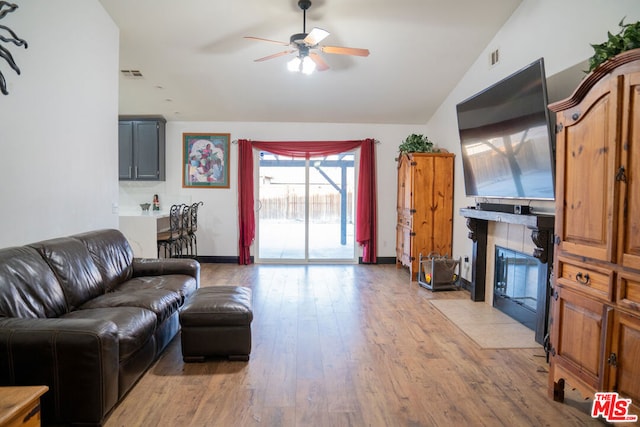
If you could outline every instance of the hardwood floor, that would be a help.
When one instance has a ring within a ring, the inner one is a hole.
[[[431,292],[408,282],[408,271],[389,265],[372,266],[362,265],[302,266],[202,264],[201,286],[234,284],[252,287],[254,319],[252,325],[253,347],[249,363],[218,360],[187,364],[182,362],[179,335],[110,416],[105,426],[452,426],[566,426],[603,425],[588,414],[590,406],[578,399],[572,400],[569,391],[566,404],[555,403],[547,397],[547,366],[543,349],[482,350],[428,302],[435,298],[470,298],[467,291]]]

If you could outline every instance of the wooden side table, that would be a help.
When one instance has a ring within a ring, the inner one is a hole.
[[[9,427],[26,426],[33,427],[41,425],[40,402],[40,397],[49,390],[47,386],[16,386],[14,387],[0,387],[0,427]]]

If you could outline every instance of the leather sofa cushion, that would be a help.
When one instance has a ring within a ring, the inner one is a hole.
[[[87,309],[117,307],[135,307],[144,308],[153,312],[157,316],[156,324],[159,325],[172,315],[177,312],[181,304],[181,296],[177,293],[173,291],[162,289],[137,289],[135,290],[127,290],[127,292],[115,291],[99,296],[87,302],[80,307],[81,310]]]
[[[134,291],[138,289],[162,289],[174,291],[180,295],[180,306],[184,303],[185,299],[194,293],[197,288],[197,283],[194,277],[176,274],[174,275],[146,276],[136,277],[125,282],[118,286],[117,291],[127,292]]]
[[[119,230],[110,229],[93,231],[72,236],[84,243],[101,273],[106,291],[110,291],[119,284],[131,278],[132,272],[133,252],[127,240]]]
[[[134,354],[140,349],[153,337],[156,327],[156,315],[152,312],[146,309],[135,307],[112,307],[108,308],[101,308],[81,310],[77,310],[61,317],[71,319],[93,319],[111,321],[117,326],[117,331],[119,346],[119,360],[122,361],[127,359]]]
[[[87,301],[100,295],[105,292],[101,275],[95,263],[91,257],[87,249],[81,241],[72,238],[64,237],[40,242],[28,245],[37,250],[53,271],[63,290],[69,311],[73,311]]]
[[[41,318],[57,317],[67,312],[67,308],[62,288],[50,268],[34,248],[26,247],[15,247],[13,248],[0,249],[0,317]]]
[[[199,285],[200,281],[200,263],[194,259],[182,258],[162,258],[158,259],[144,258],[134,258],[132,265],[133,267],[133,277],[146,276],[168,275],[172,274],[187,275],[194,277]]]

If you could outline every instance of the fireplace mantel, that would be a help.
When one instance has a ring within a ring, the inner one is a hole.
[[[533,214],[514,214],[502,212],[489,211],[472,208],[460,208],[460,214],[464,217],[488,221],[500,222],[523,225],[531,229],[553,229],[555,217],[553,215]]]
[[[555,217],[551,215],[537,214],[518,214],[481,210],[473,208],[460,208],[460,214],[467,218],[467,226],[470,231],[468,237],[474,242],[473,249],[471,295],[473,301],[484,301],[485,294],[487,243],[487,236],[488,222],[498,222],[521,225],[531,229],[531,238],[536,247],[532,255],[539,259],[542,263],[546,263],[552,259],[553,246],[552,241]]]

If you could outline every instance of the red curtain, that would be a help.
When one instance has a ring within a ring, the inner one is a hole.
[[[356,240],[363,248],[363,254],[362,258],[364,263],[377,263],[377,257],[376,231],[377,227],[377,200],[375,145],[375,141],[371,139],[367,139],[362,142],[361,147],[358,183],[358,192],[356,206]]]
[[[279,142],[251,141],[242,139],[238,141],[239,147],[238,186],[239,198],[239,264],[250,264],[250,246],[255,237],[255,228],[253,176],[253,158],[252,149],[255,148],[276,154],[297,157],[309,158],[313,156],[324,156],[353,150],[357,148],[361,148],[358,184],[358,194],[356,206],[356,240],[363,248],[363,263],[377,263],[376,246],[376,234],[377,224],[376,205],[375,141],[371,139],[346,141],[287,141]]]
[[[254,239],[255,235],[255,227],[253,179],[253,158],[251,142],[246,140],[238,140],[239,150],[238,185],[239,215],[239,263],[244,265],[250,264],[250,246]]]

